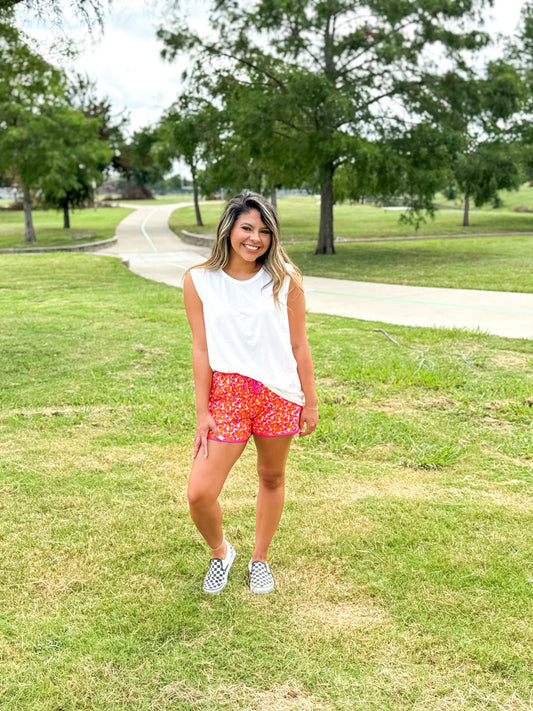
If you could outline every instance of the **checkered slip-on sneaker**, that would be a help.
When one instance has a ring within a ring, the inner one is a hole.
[[[250,575],[250,588],[252,592],[257,594],[270,593],[274,588],[275,583],[268,564],[267,562],[259,561],[250,561],[248,568]]]
[[[217,593],[222,591],[227,584],[229,572],[236,555],[235,549],[226,541],[227,550],[225,559],[211,558],[207,573],[204,580],[203,591],[207,593]]]

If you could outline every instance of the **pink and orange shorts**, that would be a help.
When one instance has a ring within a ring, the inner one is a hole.
[[[229,442],[247,442],[251,434],[263,437],[273,437],[298,434],[302,407],[281,397],[256,380],[236,373],[223,373],[215,371],[213,375],[209,403],[209,409],[219,428],[220,436],[216,437],[213,433],[208,434],[208,439]]]

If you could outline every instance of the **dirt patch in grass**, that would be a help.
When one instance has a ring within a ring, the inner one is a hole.
[[[347,632],[354,628],[373,626],[390,621],[390,615],[373,601],[369,599],[361,600],[335,602],[319,601],[311,602],[299,610],[301,615],[321,624],[326,628],[338,631],[343,630]]]
[[[70,589],[78,589],[91,580],[96,578],[101,574],[101,570],[95,568],[93,562],[84,557],[71,557],[64,558],[54,567],[42,570],[39,578],[33,578],[28,581],[28,587],[43,597],[49,600],[58,596],[66,592]]]
[[[465,500],[475,500],[489,502],[495,505],[519,512],[530,513],[533,506],[533,500],[531,495],[523,495],[496,488],[489,489],[485,481],[485,489],[463,488],[450,488],[445,490],[455,498]],[[508,485],[508,482],[503,483]]]
[[[319,699],[311,695],[297,683],[288,682],[282,685],[277,685],[268,690],[258,690],[243,684],[228,684],[210,688],[207,693],[200,690],[188,687],[185,682],[174,682],[162,688],[159,697],[152,705],[151,709],[166,709],[177,703],[186,703],[192,708],[198,708],[211,709],[216,702],[216,708],[222,708],[230,710],[237,709],[260,711],[326,711],[333,708],[330,702]]]
[[[428,708],[432,708],[436,711],[459,711],[475,709],[484,709],[498,711],[531,711],[532,707],[531,702],[520,697],[515,692],[511,692],[508,698],[502,698],[503,694],[486,694],[472,685],[467,691],[456,689],[446,696],[438,698],[433,690],[427,689],[418,702],[412,708],[421,711]]]
[[[394,479],[387,476],[375,481],[361,480],[349,481],[330,478],[328,485],[319,495],[326,500],[334,500],[344,504],[369,497],[378,497],[387,496],[406,499],[436,499],[443,490],[421,480],[419,470],[402,469],[402,479]]]
[[[455,500],[470,500],[485,501],[517,511],[530,511],[532,504],[531,496],[504,490],[495,485],[489,487],[489,482],[483,481],[483,488],[474,488],[444,487],[431,480],[431,474],[426,473],[424,481],[419,470],[402,469],[402,478],[394,479],[389,476],[373,481],[363,480],[348,481],[330,478],[327,487],[317,494],[327,507],[340,515],[345,506],[355,501],[369,497],[389,497],[410,500],[446,501]],[[349,525],[353,528],[354,523],[351,519]],[[370,529],[374,526],[370,520]],[[361,523],[364,527],[364,518]]]
[[[499,351],[492,354],[491,362],[494,366],[508,370],[515,370],[522,371],[530,368],[533,361],[533,354],[521,353],[514,351]]]
[[[375,411],[399,414],[407,414],[411,415],[421,410],[425,410],[433,408],[440,410],[449,410],[455,408],[455,403],[449,398],[445,396],[441,396],[434,398],[429,397],[426,399],[413,399],[403,396],[400,398],[389,398],[384,400],[374,401],[359,401],[357,405],[358,409],[369,411]]]
[[[515,401],[511,400],[499,400],[495,401],[488,401],[484,403],[484,407],[490,410],[507,410],[511,407],[515,405]]]
[[[498,429],[507,430],[512,429],[512,425],[509,421],[503,420],[498,419],[488,415],[483,418],[484,423],[494,427]]]

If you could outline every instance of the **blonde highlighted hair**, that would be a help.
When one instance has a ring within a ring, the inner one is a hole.
[[[294,278],[301,287],[301,273],[287,255],[281,243],[279,220],[275,209],[272,204],[261,195],[248,191],[244,191],[228,201],[217,227],[216,239],[210,256],[207,261],[197,266],[214,271],[224,269],[229,261],[231,250],[230,234],[236,221],[241,215],[246,214],[255,209],[259,211],[262,220],[270,232],[271,239],[269,249],[256,262],[261,263],[270,276],[272,285],[274,302],[279,305],[279,294],[287,275]]]

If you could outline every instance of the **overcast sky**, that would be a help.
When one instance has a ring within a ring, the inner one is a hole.
[[[100,96],[109,96],[117,112],[125,109],[130,117],[130,131],[156,122],[164,109],[174,101],[180,89],[180,77],[185,66],[183,57],[171,63],[163,61],[160,57],[162,45],[155,36],[156,29],[166,21],[165,9],[169,5],[163,0],[113,0],[111,8],[106,14],[103,33],[97,32],[91,38],[86,29],[74,21],[69,22],[67,8],[64,34],[76,43],[80,51],[74,63],[77,71],[86,72],[97,81]],[[494,33],[512,34],[516,28],[525,0],[494,0],[494,8],[487,13],[487,27]],[[53,63],[68,66],[57,52],[51,54],[46,50],[58,36],[58,32],[37,23],[27,14],[19,13],[19,25],[38,41],[42,51]],[[206,26],[208,0],[187,0],[188,12],[194,24]]]

